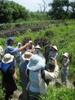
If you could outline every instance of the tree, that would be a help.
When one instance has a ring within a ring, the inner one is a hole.
[[[16,21],[14,20],[21,19],[26,20],[28,17],[28,12],[25,8],[18,4],[12,1],[5,0],[7,1],[3,0],[1,1],[0,2],[0,23],[9,22]]]
[[[43,4],[43,11],[45,14],[47,7],[47,5],[45,1],[46,0],[42,0]]]
[[[63,19],[68,17],[68,12],[69,4],[69,0],[53,0],[53,3],[52,4],[48,4],[50,5],[52,9],[50,10],[48,14],[53,18],[56,19]],[[64,6],[65,7],[67,8],[65,12]]]

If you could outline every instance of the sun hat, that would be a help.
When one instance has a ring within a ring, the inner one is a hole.
[[[2,56],[4,53],[3,47],[1,45],[0,47],[0,55]]]
[[[8,53],[6,54],[5,54],[2,60],[2,62],[7,64],[12,62],[14,60],[14,56]]]
[[[29,40],[29,43],[32,43],[32,40]]]
[[[22,59],[25,60],[30,60],[30,59],[32,55],[32,53],[28,51],[27,51],[22,55]]]
[[[66,52],[62,55],[68,58],[69,56],[70,55]]]
[[[45,58],[40,56],[36,54],[32,55],[32,56],[27,66],[27,69],[34,71],[38,70],[42,68],[45,68]]]
[[[57,52],[58,49],[56,45],[53,45],[52,48],[54,48]]]
[[[37,46],[36,44],[35,49],[40,49],[41,48],[38,44]]]
[[[20,42],[18,42],[17,47],[21,47],[22,45],[22,43]]]

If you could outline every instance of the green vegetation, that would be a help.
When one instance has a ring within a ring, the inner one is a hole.
[[[49,4],[51,7],[50,11],[48,12],[49,16],[53,19],[75,19],[75,1],[65,0],[53,0],[53,2]]]
[[[65,87],[61,87],[59,88],[52,86],[54,87],[50,86],[48,90],[47,95],[43,96],[42,99],[43,100],[74,100],[75,96],[75,90],[70,89]]]
[[[59,55],[58,60],[60,63],[60,60],[62,53],[67,51],[68,53],[69,51],[70,57],[71,62],[70,60],[69,71],[69,78],[71,81],[72,83],[74,79],[75,81],[75,67],[74,69],[75,61],[75,21],[73,20],[70,21],[66,21],[58,23],[51,23],[48,28],[44,29],[46,30],[41,30],[37,32],[33,32],[29,29],[25,32],[21,33],[22,35],[15,36],[15,39],[17,42],[20,41],[22,42],[25,38],[31,38],[34,42],[37,39],[46,39],[53,44],[57,45],[57,46],[59,50],[58,53],[59,51]],[[75,96],[75,90],[69,89],[65,87],[55,88],[57,87],[50,87],[50,88],[47,95],[43,97],[43,100],[52,100],[50,99],[55,100],[74,100]],[[5,48],[5,39],[7,38],[0,38],[0,44],[4,46]],[[19,85],[19,80],[17,80],[17,84],[19,88],[20,83]],[[2,93],[3,94],[0,88],[1,97],[2,97]]]

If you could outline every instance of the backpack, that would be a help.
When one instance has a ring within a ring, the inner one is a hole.
[[[15,63],[15,61],[12,62],[7,64],[2,62],[1,63],[1,71],[5,73],[7,73],[8,69],[11,69],[9,68],[14,67]]]

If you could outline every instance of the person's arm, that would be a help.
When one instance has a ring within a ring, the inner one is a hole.
[[[30,45],[30,43],[26,43],[26,44],[18,49],[18,51],[22,51],[23,50]]]

